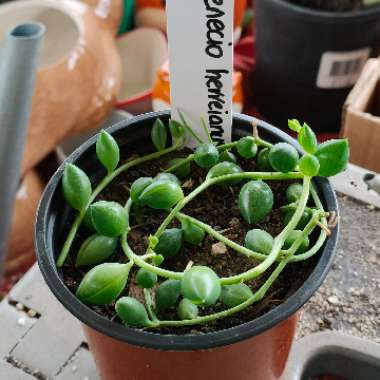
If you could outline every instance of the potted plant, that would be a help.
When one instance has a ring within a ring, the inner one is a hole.
[[[278,379],[283,371],[295,331],[297,310],[309,299],[323,281],[333,260],[337,241],[337,200],[326,178],[343,170],[348,160],[347,140],[334,140],[318,145],[315,135],[308,126],[293,120],[288,124],[298,135],[304,154],[300,159],[294,140],[274,127],[252,118],[234,114],[233,142],[217,146],[210,141],[208,131],[204,126],[206,139],[196,134],[183,119],[181,123],[170,121],[170,113],[166,111],[144,115],[120,123],[86,142],[67,159],[48,184],[37,215],[36,242],[39,264],[45,280],[57,297],[70,312],[83,322],[88,341],[103,379],[193,379],[197,378]],[[183,146],[190,134],[197,142],[197,148],[192,150]]]
[[[315,130],[333,132],[339,130],[342,106],[350,90],[357,80],[368,57],[377,57],[380,52],[380,13],[379,0],[268,0],[255,2],[256,8],[255,18],[256,22],[256,44],[257,64],[254,83],[257,104],[261,113],[272,122],[280,125],[285,122],[289,114],[315,125]]]

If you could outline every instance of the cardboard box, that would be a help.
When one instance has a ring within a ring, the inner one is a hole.
[[[355,164],[364,167],[373,171],[380,172],[380,60],[376,59],[369,59],[366,64],[358,81],[346,100],[343,111],[342,124],[342,136],[348,138],[350,144],[351,156],[350,161]]]

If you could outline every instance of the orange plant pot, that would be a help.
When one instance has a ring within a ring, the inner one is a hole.
[[[165,351],[149,349],[135,346],[116,340],[100,333],[86,325],[82,325],[102,380],[167,380],[171,379],[180,380],[212,379],[225,380],[275,380],[280,378],[284,370],[295,333],[298,317],[296,313],[293,316],[261,334],[242,342],[213,349],[194,351]]]

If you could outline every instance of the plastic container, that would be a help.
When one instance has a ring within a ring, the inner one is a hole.
[[[308,301],[321,284],[328,272],[334,257],[338,236],[338,228],[333,232],[319,254],[315,268],[303,285],[283,303],[266,314],[254,320],[229,329],[207,334],[193,335],[165,335],[129,328],[108,320],[96,313],[78,300],[64,284],[61,271],[56,268],[55,262],[68,223],[72,221],[73,213],[64,200],[61,185],[63,166],[61,166],[48,184],[41,202],[37,217],[36,228],[36,248],[41,271],[51,290],[65,307],[84,324],[88,341],[103,380],[149,379],[160,380],[167,379],[184,380],[207,379],[230,380],[234,378],[241,380],[263,379],[268,380],[279,379],[283,371],[295,332],[297,310]],[[166,123],[170,116],[170,112],[159,112],[144,115],[122,122],[109,129],[120,145],[122,153],[131,149],[143,153],[153,149],[150,136],[151,126],[158,116]],[[265,123],[246,116],[234,114],[233,138],[237,139],[252,132],[252,121],[257,121],[260,136],[272,142],[283,141],[295,144],[294,140],[284,133]],[[96,182],[103,171],[96,159],[95,146],[96,137],[93,137],[76,150],[67,160],[80,166]],[[338,210],[336,197],[328,181],[317,178],[314,183],[326,208],[330,210]]]
[[[317,131],[339,131],[342,106],[350,90],[357,80],[368,57],[378,56],[380,51],[380,6],[357,11],[339,13],[319,11],[294,5],[285,0],[255,1],[256,7],[255,19],[256,25],[256,46],[257,64],[254,82],[255,100],[261,114],[276,125],[286,127],[288,118],[298,118],[307,122]]]

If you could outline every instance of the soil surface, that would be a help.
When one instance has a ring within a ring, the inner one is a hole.
[[[314,332],[330,330],[338,331],[380,343],[380,236],[379,232],[380,210],[371,205],[367,205],[341,194],[339,198],[341,217],[341,228],[340,241],[335,262],[323,285],[319,290],[304,307],[301,316],[298,332],[298,337],[309,335]]]
[[[183,212],[209,224],[229,238],[244,245],[244,238],[247,231],[253,228],[263,228],[275,236],[282,230],[282,216],[279,208],[287,203],[285,197],[285,191],[290,182],[268,181],[273,191],[275,199],[273,210],[269,216],[261,223],[255,226],[250,226],[241,218],[237,204],[237,200],[241,185],[229,186],[219,186],[206,190],[188,205]],[[203,325],[172,329],[161,329],[159,333],[180,334],[194,334],[215,331],[231,327],[257,318],[282,303],[305,281],[314,267],[317,257],[305,262],[296,264],[289,264],[268,292],[266,297],[260,302],[231,317]],[[213,254],[212,247],[217,241],[208,235],[200,247],[195,246],[185,243],[181,252],[175,258],[167,259],[161,266],[168,269],[182,272],[191,261],[196,265],[206,265],[214,269],[217,274],[222,277],[234,275],[247,271],[258,263],[228,248],[225,253]],[[117,178],[99,197],[99,199],[112,200],[123,204],[127,201],[129,194],[128,190],[133,181],[140,177],[151,177],[164,170],[171,158],[186,156],[185,152],[177,152],[161,159],[133,169]],[[143,212],[137,219],[135,215],[131,212],[131,225],[132,229],[128,237],[128,242],[136,254],[144,254],[148,243],[147,237],[155,232],[166,215],[164,212],[145,208]],[[71,253],[71,257],[63,271],[66,285],[75,293],[82,277],[91,268],[85,268],[79,271],[73,265],[74,258],[82,241],[89,235],[88,231],[80,230]],[[192,176],[181,184],[186,195],[202,182],[207,172],[192,163]],[[142,291],[134,283],[135,270],[130,276],[131,280],[123,294],[133,296],[143,301]],[[114,310],[114,305],[93,308],[98,313],[116,322],[120,322]],[[255,291],[265,280],[270,275],[270,270],[262,276],[247,284]],[[251,160],[240,159],[238,163],[245,171],[255,171],[255,163]],[[217,304],[210,307],[200,309],[200,316],[225,309],[223,305]],[[108,261],[125,262],[125,256],[119,247],[116,252]],[[172,320],[178,319],[175,307],[159,317],[163,320],[167,319]],[[174,221],[168,228],[178,226],[178,222]]]
[[[326,11],[333,11],[340,12],[358,10],[364,8],[363,0],[288,0],[289,2],[309,8],[314,9]]]

